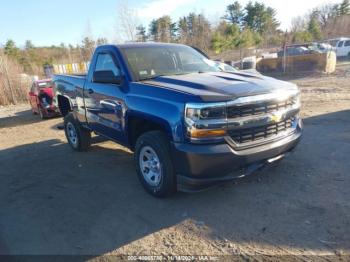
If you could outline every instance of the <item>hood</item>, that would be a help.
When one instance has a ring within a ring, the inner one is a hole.
[[[40,93],[43,94],[44,94],[50,97],[51,98],[53,98],[53,88],[42,88],[41,90],[40,88]]]
[[[250,72],[241,72],[240,71],[231,73],[225,72],[197,73],[184,75],[166,76],[158,77],[151,80],[143,81],[143,83],[166,88],[185,93],[198,96],[204,101],[208,102],[213,101],[228,101],[240,97],[271,93],[276,92],[280,92],[284,90],[295,90],[299,88],[291,83],[264,76],[258,73]]]

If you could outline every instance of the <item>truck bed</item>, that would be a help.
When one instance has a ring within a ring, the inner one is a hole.
[[[81,74],[77,75],[75,74],[73,75],[54,75],[53,80],[55,84],[54,89],[55,96],[60,95],[64,95],[71,96],[75,93],[77,88],[83,89],[85,84],[86,76],[85,74]]]

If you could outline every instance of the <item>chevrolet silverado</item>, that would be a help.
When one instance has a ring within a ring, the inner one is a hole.
[[[68,142],[73,149],[79,151],[87,150],[90,145],[92,132],[125,146],[133,151],[138,176],[145,189],[155,197],[166,197],[178,190],[187,191],[196,191],[216,184],[245,176],[266,165],[281,159],[296,146],[300,139],[302,131],[302,121],[299,116],[300,106],[299,90],[297,85],[268,77],[253,72],[235,71],[225,72],[200,52],[188,46],[176,44],[150,43],[131,43],[120,45],[107,45],[98,47],[95,51],[87,75],[54,75],[54,100],[64,118],[64,128]]]

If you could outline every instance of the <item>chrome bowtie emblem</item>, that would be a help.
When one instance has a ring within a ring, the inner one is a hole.
[[[273,122],[277,123],[281,121],[283,117],[281,114],[273,114],[271,117],[272,122]]]

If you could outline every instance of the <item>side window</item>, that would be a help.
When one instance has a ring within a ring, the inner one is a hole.
[[[344,42],[345,41],[341,41],[338,43],[338,47],[342,47]]]
[[[119,67],[115,64],[113,59],[111,55],[109,54],[99,54],[97,58],[96,66],[95,68],[95,72],[98,71],[114,71],[112,72],[116,75],[114,76],[118,76],[120,75],[120,71]]]
[[[346,41],[344,46],[350,46],[350,40],[348,40]]]

